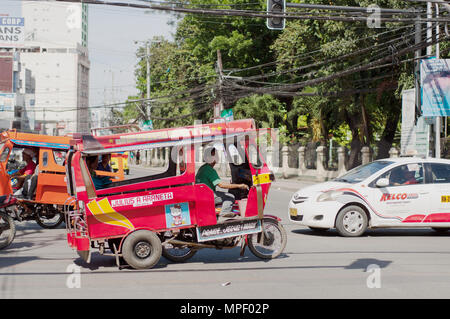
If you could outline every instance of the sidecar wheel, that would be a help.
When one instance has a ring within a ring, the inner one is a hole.
[[[146,230],[138,230],[127,236],[124,241],[122,247],[122,256],[127,264],[136,269],[149,269],[156,265],[160,259],[162,254],[162,247],[160,239],[154,232]]]

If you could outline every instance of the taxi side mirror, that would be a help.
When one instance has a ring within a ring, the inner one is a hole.
[[[377,180],[376,185],[378,187],[385,187],[389,186],[389,180],[386,178],[381,178]]]

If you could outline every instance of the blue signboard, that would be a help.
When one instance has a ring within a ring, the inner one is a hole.
[[[438,59],[432,58],[430,59],[421,60],[420,68],[421,96],[421,101],[422,115],[431,117],[442,116],[450,116],[450,59]]]
[[[0,26],[24,26],[24,18],[22,17],[1,17],[0,20]]]

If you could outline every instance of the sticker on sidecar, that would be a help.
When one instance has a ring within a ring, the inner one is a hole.
[[[237,236],[249,234],[258,233],[262,231],[261,222],[260,220],[242,220],[240,221],[226,222],[226,223],[208,226],[198,227],[197,230],[197,237],[199,242],[220,239]]]
[[[170,192],[168,193],[164,193],[152,195],[151,194],[142,196],[127,198],[112,200],[111,201],[111,207],[131,206],[135,207],[151,205],[155,202],[160,201],[170,200],[173,199],[173,194],[174,193]]]
[[[190,217],[189,204],[186,202],[182,203],[178,203],[169,205],[165,205],[165,209],[166,225],[167,228],[178,227],[184,226],[191,225]]]

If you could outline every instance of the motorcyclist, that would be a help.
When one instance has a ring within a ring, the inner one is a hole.
[[[33,160],[33,158],[37,155],[35,151],[29,148],[27,148],[23,150],[22,155],[23,161],[27,162],[26,163],[26,166],[17,172],[11,175],[11,178],[16,178],[18,182],[16,188],[21,189],[25,180],[26,177],[34,174],[37,165]]]

